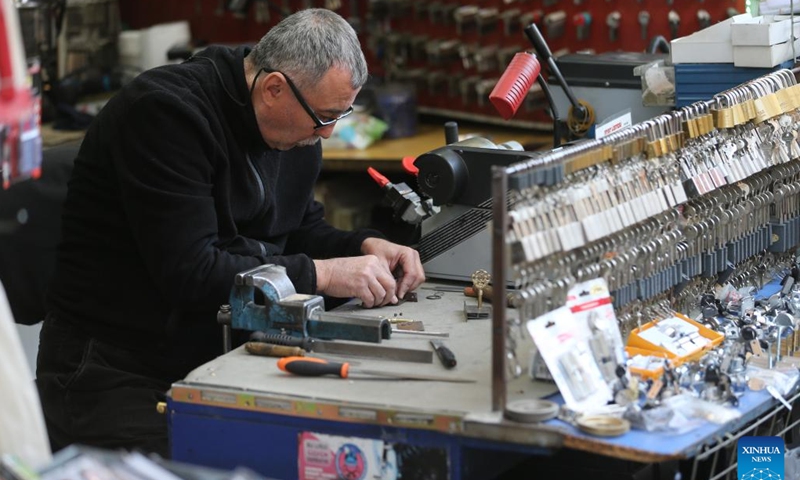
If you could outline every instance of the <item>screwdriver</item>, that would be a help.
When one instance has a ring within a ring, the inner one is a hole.
[[[474,379],[447,376],[412,373],[406,373],[356,368],[351,368],[349,363],[331,362],[323,359],[308,357],[284,357],[277,362],[280,370],[302,376],[316,376],[335,375],[341,378],[347,378],[352,373],[389,377],[397,379],[440,381],[462,383],[475,383]]]
[[[456,366],[457,362],[454,354],[449,348],[445,346],[441,340],[430,340],[430,342],[443,365],[447,368],[452,368]]]

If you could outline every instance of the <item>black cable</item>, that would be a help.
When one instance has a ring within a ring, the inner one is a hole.
[[[213,67],[221,83],[222,88],[232,101],[238,105],[242,107],[246,107],[248,103],[241,101],[235,97],[231,93],[227,88],[220,72],[217,66],[213,60],[207,57],[195,55],[186,60],[186,62],[192,61],[194,59],[201,59],[209,61]]]
[[[561,139],[560,118],[557,107],[548,84],[542,75],[538,75],[537,80],[548,102],[554,120],[553,133],[553,148],[558,148],[561,144]]]
[[[588,109],[578,101],[559,69],[551,52],[544,38],[535,23],[532,23],[523,29],[526,36],[533,46],[540,59],[543,59],[546,64],[549,68],[551,75],[555,77],[573,108],[573,110],[582,121],[588,120],[589,116]]]

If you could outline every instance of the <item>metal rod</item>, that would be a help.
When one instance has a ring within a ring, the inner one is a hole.
[[[401,334],[421,336],[436,337],[449,337],[449,333],[447,332],[429,331],[425,331],[405,330],[393,328],[392,331],[393,334]]]
[[[492,276],[494,280],[492,301],[493,305],[492,330],[492,410],[502,412],[506,405],[506,369],[505,364],[506,350],[506,294],[505,235],[508,228],[508,220],[506,198],[506,193],[508,186],[508,175],[505,168],[500,166],[492,166]]]

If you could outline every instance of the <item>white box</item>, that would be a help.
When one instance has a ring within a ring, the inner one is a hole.
[[[791,25],[792,21],[791,17],[787,16],[770,16],[761,16],[735,23],[731,27],[731,42],[733,46],[763,46],[774,45],[790,41],[792,33]],[[795,38],[800,37],[800,18],[796,18],[794,24],[794,34]]]
[[[733,63],[733,48],[731,42],[731,26],[736,23],[752,20],[752,16],[747,13],[735,16],[687,36],[678,38],[671,41],[671,60],[673,64],[688,63]]]
[[[737,46],[733,47],[733,62],[735,67],[749,67],[770,68],[792,59],[795,53],[800,54],[800,39],[794,41],[794,52],[792,48],[792,42],[787,42],[775,45],[765,46]]]
[[[166,55],[171,47],[178,45],[190,43],[191,38],[189,22],[184,20],[174,22],[154,25],[141,31],[141,64],[142,70],[146,70],[170,63]]]

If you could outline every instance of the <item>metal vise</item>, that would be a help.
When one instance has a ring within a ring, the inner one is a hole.
[[[230,297],[230,304],[221,306],[218,315],[218,322],[223,325],[225,352],[230,350],[230,328],[271,333],[278,333],[301,337],[311,337],[319,339],[342,339],[378,343],[384,338],[389,338],[391,334],[391,325],[387,319],[382,317],[371,317],[325,312],[323,297],[316,295],[298,294],[286,273],[285,267],[269,264],[260,266],[236,275]]]

